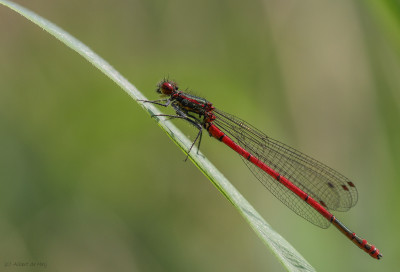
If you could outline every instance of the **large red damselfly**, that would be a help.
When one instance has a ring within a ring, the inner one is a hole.
[[[171,106],[175,111],[177,115],[156,115],[183,119],[194,125],[199,131],[192,145],[188,151],[188,155],[194,145],[198,140],[200,146],[203,130],[207,130],[211,136],[224,143],[239,154],[245,163],[257,179],[277,198],[297,214],[317,226],[327,228],[332,224],[355,244],[374,258],[379,260],[382,256],[377,248],[351,231],[336,218],[329,210],[346,211],[355,205],[358,199],[358,195],[355,185],[347,178],[338,172],[322,163],[268,136],[248,123],[232,115],[217,109],[206,99],[180,91],[175,82],[164,79],[157,85],[157,92],[166,98],[153,101],[142,101],[166,107]]]

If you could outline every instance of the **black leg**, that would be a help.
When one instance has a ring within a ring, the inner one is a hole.
[[[173,103],[171,105],[175,110],[178,115],[176,116],[175,117],[175,118],[179,118],[184,119],[195,126],[199,131],[195,139],[187,152],[187,157],[186,155],[185,161],[187,161],[189,155],[191,150],[197,141],[199,140],[199,143],[198,148],[200,148],[200,144],[202,137],[203,127],[201,121],[195,117],[186,112],[177,105]],[[174,116],[170,116],[172,117],[174,118]]]
[[[177,106],[176,101],[173,101],[169,99],[161,99],[159,100],[150,101],[148,100],[136,100],[142,102],[155,104],[160,106],[167,107],[171,105],[177,114],[178,115],[174,115],[162,114],[154,115],[151,117],[160,116],[169,117],[169,119],[173,119],[177,118],[186,120],[187,121],[196,127],[199,131],[194,141],[187,152],[187,155],[184,161],[187,161],[188,158],[191,150],[197,141],[199,141],[198,148],[199,151],[201,141],[202,139],[203,128],[202,123],[199,119],[194,116],[191,115],[183,109],[178,105]],[[165,103],[161,103],[159,102],[164,102],[165,100]]]
[[[139,101],[146,103],[150,103],[165,107],[168,107],[170,105],[171,101],[170,99],[161,99],[152,101],[146,100],[136,100]],[[160,103],[161,101],[165,101],[165,103]]]
[[[198,139],[199,141],[197,153],[197,155],[199,150],[202,137],[202,133],[203,133],[202,131],[203,127],[201,125],[197,127],[199,130],[199,131],[195,139],[192,144],[187,153],[187,155],[185,159],[185,161],[187,161],[189,154],[191,150],[195,144]]]

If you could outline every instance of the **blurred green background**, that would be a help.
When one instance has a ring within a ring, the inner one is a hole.
[[[232,151],[207,136],[202,142],[202,150],[256,208],[266,220],[302,254],[318,271],[393,271],[399,267],[400,153],[400,6],[397,1],[286,1],[276,0],[254,1],[157,1],[143,0],[121,1],[38,1],[17,1],[68,31],[108,61],[150,99],[157,99],[154,86],[165,76],[175,79],[183,89],[188,88],[212,101],[215,106],[245,119],[268,134],[328,164],[353,180],[359,191],[359,203],[347,213],[336,213],[337,217],[358,234],[377,246],[385,257],[380,261],[374,260],[351,243],[333,227],[325,230],[316,227],[296,215],[277,200],[255,179],[242,162]],[[17,267],[4,267],[7,262],[44,262],[47,271],[284,271],[283,267],[259,239],[233,207],[191,162],[183,162],[185,156],[146,113],[123,91],[81,57],[35,25],[5,7],[0,8],[0,271],[23,271]],[[193,139],[197,131],[183,122],[174,121]]]

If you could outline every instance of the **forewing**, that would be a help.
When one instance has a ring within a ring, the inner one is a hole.
[[[269,137],[246,122],[234,116],[215,109],[216,120],[213,122],[223,131],[240,145],[267,165],[289,180],[298,187],[328,209],[339,211],[346,211],[355,205],[357,201],[357,191],[353,183],[348,179],[338,172],[322,163],[280,142]],[[313,208],[283,185],[259,168],[247,160],[243,158],[244,161],[255,176],[282,202],[299,215],[314,224],[324,228],[329,227],[329,222]]]

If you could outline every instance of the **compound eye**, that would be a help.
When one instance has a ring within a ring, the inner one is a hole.
[[[168,82],[164,82],[161,87],[162,93],[165,94],[171,94],[174,90],[175,89],[173,85],[172,84]]]
[[[158,92],[165,95],[170,95],[177,91],[178,88],[175,82],[169,81],[163,81],[165,82],[161,82],[158,86],[157,92]]]

